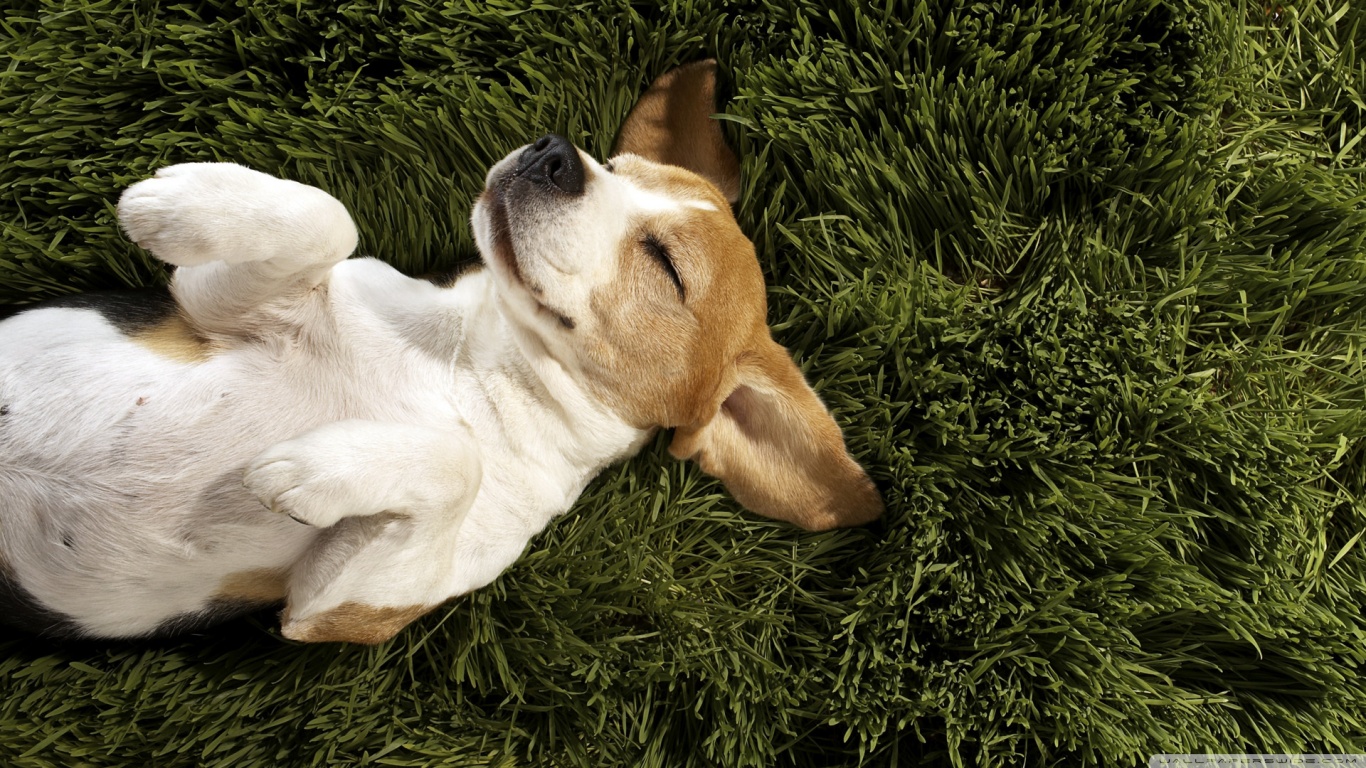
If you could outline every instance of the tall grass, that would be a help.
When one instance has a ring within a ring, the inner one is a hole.
[[[322,186],[349,204],[362,231],[362,250],[415,274],[476,259],[466,217],[488,166],[516,146],[553,129],[601,157],[644,84],[673,64],[715,55],[726,75],[725,125],[745,164],[740,223],[755,241],[771,286],[770,320],[835,414],[888,501],[887,519],[873,528],[811,535],[741,512],[714,482],[668,458],[661,438],[638,459],[610,470],[493,587],[456,601],[380,648],[295,646],[279,638],[269,614],[173,643],[57,646],[25,638],[0,640],[0,764],[18,766],[543,765],[547,766],[1142,765],[1153,752],[1366,752],[1366,505],[1366,406],[1363,323],[1366,306],[1366,9],[1350,1],[1225,3],[1214,0],[989,0],[560,2],[11,0],[0,25],[0,303],[22,303],[71,291],[161,283],[165,271],[119,235],[112,211],[119,189],[167,163],[220,158]]]

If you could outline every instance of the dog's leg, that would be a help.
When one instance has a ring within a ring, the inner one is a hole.
[[[449,431],[411,425],[358,421],[331,423],[267,449],[248,466],[244,482],[268,507],[308,525],[325,528],[314,547],[293,569],[282,632],[296,640],[375,643],[388,639],[414,619],[445,601],[449,595],[456,535],[477,493],[482,471],[475,440],[468,430]]]
[[[154,177],[137,183],[124,192],[118,206],[119,220],[130,238],[162,260],[178,267],[171,288],[188,319],[203,331],[232,334],[252,331],[242,325],[243,316],[269,302],[304,294],[320,283],[332,266],[347,257],[357,245],[358,233],[343,204],[322,190],[227,163],[188,163],[161,168]]]

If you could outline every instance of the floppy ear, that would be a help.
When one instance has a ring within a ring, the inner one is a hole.
[[[716,415],[703,425],[677,428],[669,450],[676,458],[695,458],[704,471],[721,479],[734,497],[745,507],[762,515],[785,520],[810,530],[861,525],[880,517],[884,505],[870,478],[848,454],[841,431],[784,349],[765,334],[760,346],[739,359],[737,384],[725,399]]]
[[[713,59],[688,64],[666,72],[653,83],[629,114],[618,135],[612,154],[631,153],[655,162],[682,167],[705,178],[718,188],[732,204],[738,201],[740,188],[739,162],[735,154],[726,144],[719,123],[709,116],[715,111],[717,64]]]

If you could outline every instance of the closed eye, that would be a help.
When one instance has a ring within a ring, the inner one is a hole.
[[[656,238],[652,235],[648,235],[642,241],[642,245],[650,256],[663,268],[674,284],[678,292],[681,301],[686,301],[686,291],[682,280],[672,260],[671,255],[666,247]]]

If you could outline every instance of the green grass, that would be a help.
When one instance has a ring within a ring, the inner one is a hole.
[[[1366,140],[1366,8],[1351,1],[1226,3],[1221,0],[985,0],[609,3],[341,2],[10,1],[0,33],[0,304],[166,279],[163,269],[118,234],[112,211],[119,189],[169,162],[225,158],[324,187],[349,204],[362,231],[362,249],[415,273],[475,259],[466,217],[487,166],[517,145],[553,129],[601,156],[644,84],[673,64],[716,55],[727,79],[726,127],[744,162],[743,229],[753,237],[771,285],[770,320],[835,413],[888,503],[885,525],[812,535],[741,512],[715,483],[667,457],[662,438],[637,459],[608,471],[493,587],[452,603],[380,648],[295,646],[279,638],[269,614],[173,643],[57,646],[25,638],[0,639],[0,766],[543,765],[547,766],[1142,765],[1153,752],[1366,752],[1366,501]]]

